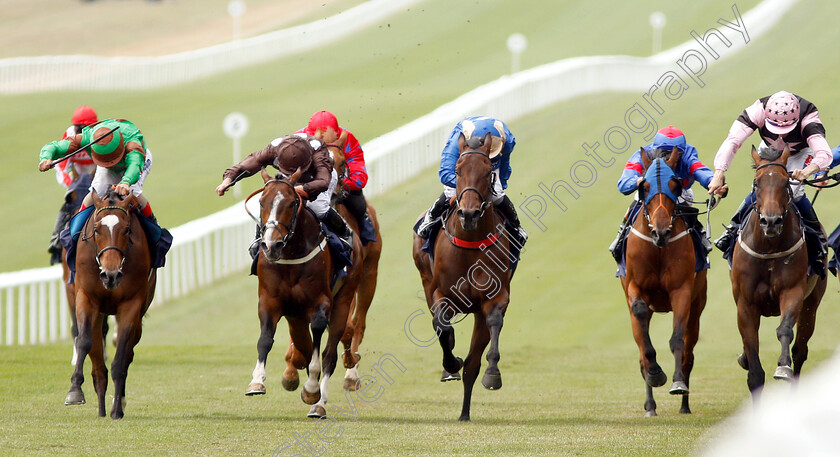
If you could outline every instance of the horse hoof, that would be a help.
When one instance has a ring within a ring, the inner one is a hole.
[[[500,374],[492,374],[485,372],[481,382],[484,387],[489,390],[499,390],[502,386],[502,379]]]
[[[306,404],[313,405],[319,401],[321,397],[320,390],[313,393],[308,392],[304,386],[301,392],[301,397],[302,401]]]
[[[645,380],[648,385],[652,387],[660,387],[664,385],[667,381],[667,375],[659,368],[658,371],[653,373],[649,372],[645,377]]]
[[[284,377],[281,382],[282,385],[285,390],[290,391],[295,391],[299,386],[299,378],[291,379],[287,379]]]
[[[266,391],[265,385],[261,383],[253,383],[249,385],[247,390],[245,394],[246,396],[261,395],[265,395]]]
[[[316,404],[311,407],[307,417],[312,418],[321,418],[326,416],[326,412],[324,407]]]
[[[794,378],[793,371],[790,366],[778,366],[776,369],[773,377],[777,380],[781,380],[789,382],[792,382]]]
[[[743,369],[748,371],[749,370],[749,366],[747,358],[745,354],[741,353],[738,357],[737,359],[738,363]]]
[[[360,380],[356,379],[345,378],[343,387],[345,391],[356,391],[359,381]]]
[[[82,391],[78,390],[79,391],[70,391],[67,395],[64,404],[67,405],[81,405],[86,403],[84,395]]]
[[[675,381],[672,385],[669,391],[669,394],[674,395],[689,395],[689,390],[687,386],[684,382],[680,381]]]
[[[459,417],[459,421],[462,422],[469,422],[470,420],[470,416],[468,415],[463,415]]]
[[[444,370],[442,370],[441,381],[441,382],[454,381],[460,381],[461,377],[459,372],[451,373],[447,372],[444,368]]]
[[[657,414],[655,410],[649,410],[648,412],[647,410],[644,416],[645,417],[657,417]]]

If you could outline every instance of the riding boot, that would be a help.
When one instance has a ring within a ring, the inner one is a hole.
[[[502,199],[499,203],[494,205],[508,220],[514,229],[516,229],[520,242],[524,245],[528,238],[528,236],[520,222],[514,205],[507,195],[504,195]]]
[[[348,248],[352,251],[353,247],[353,232],[344,219],[334,208],[330,207],[323,219],[323,221],[329,229],[335,233]]]
[[[812,245],[808,247],[809,253],[812,253],[816,259],[821,261],[827,257],[827,241],[820,222],[809,200],[803,196],[799,201],[795,202],[796,207],[801,215],[804,224],[811,229],[812,235],[816,243],[809,243]]]
[[[59,234],[66,226],[72,216],[73,208],[73,204],[69,202],[65,202],[60,208],[52,234],[48,250],[51,256],[50,263],[52,265],[61,262],[61,255],[62,247],[59,240]]]
[[[609,250],[616,262],[621,262],[621,253],[627,231],[629,230],[629,220],[634,211],[635,207],[639,204],[639,200],[634,200],[631,204],[622,221],[618,230],[617,236],[609,246]]]
[[[736,211],[731,220],[729,225],[725,226],[725,230],[721,236],[718,239],[714,241],[714,245],[720,250],[725,253],[729,250],[734,239],[736,232],[745,218],[751,207],[754,202],[754,198],[753,194],[749,194]]]
[[[250,255],[251,259],[255,259],[259,253],[261,238],[261,227],[258,223],[256,226],[256,232],[254,240],[251,243],[248,248],[248,251]]]
[[[421,224],[418,226],[417,233],[421,238],[427,238],[429,234],[432,225],[444,212],[449,205],[449,200],[443,192],[433,204],[427,212]]]

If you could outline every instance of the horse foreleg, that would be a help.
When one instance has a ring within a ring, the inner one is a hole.
[[[321,396],[319,381],[322,368],[320,357],[320,344],[322,336],[328,325],[329,321],[327,315],[329,308],[329,302],[325,301],[318,305],[310,319],[310,324],[312,335],[312,345],[310,349],[310,361],[308,367],[308,378],[303,387],[301,397],[305,404],[313,405],[319,401]],[[301,349],[304,354],[308,353]]]
[[[675,361],[674,373],[672,378],[673,383],[669,391],[670,395],[686,395],[689,393],[687,381],[687,377],[684,370],[685,364],[686,349],[685,338],[687,331],[691,308],[691,288],[685,286],[672,292],[669,297],[671,304],[673,316],[673,330],[672,335],[669,341],[669,346]]]
[[[443,364],[443,372],[441,378],[441,382],[461,379],[459,372],[463,365],[463,360],[455,356],[453,352],[455,344],[455,333],[451,321],[455,314],[454,308],[447,306],[449,300],[435,293],[436,299],[432,308],[433,316],[433,326],[443,353],[442,366]],[[447,312],[453,314],[447,316]]]
[[[98,311],[90,302],[87,296],[82,291],[78,291],[76,299],[76,319],[79,333],[75,340],[75,351],[77,355],[75,366],[71,379],[71,386],[65,400],[65,405],[76,405],[85,403],[85,398],[81,386],[84,381],[83,368],[85,359],[92,348],[92,329],[98,315]]]
[[[273,346],[276,326],[281,316],[279,312],[270,312],[266,310],[267,308],[276,309],[279,307],[265,307],[261,301],[259,315],[260,321],[261,333],[257,343],[258,355],[258,360],[252,374],[252,379],[245,394],[246,396],[261,395],[266,393],[265,381],[266,377],[266,372],[265,367],[268,354]]]
[[[471,397],[474,384],[480,370],[481,361],[481,357],[491,338],[491,334],[487,324],[487,318],[475,313],[474,326],[469,352],[464,363],[463,383],[464,385],[464,395],[461,414],[458,421],[470,421],[470,413]]]
[[[739,297],[737,300],[737,318],[738,328],[742,339],[744,352],[739,358],[739,364],[744,368],[748,370],[747,384],[752,394],[754,402],[758,402],[761,390],[764,383],[765,373],[761,365],[759,357],[759,344],[758,333],[760,322],[760,317],[754,307],[747,303],[745,299]]]
[[[306,368],[308,362],[306,358],[296,347],[290,336],[288,347],[284,357],[286,363],[286,367],[283,374],[282,381],[283,388],[288,391],[293,391],[297,389],[299,385],[299,377],[298,370]]]
[[[502,311],[503,303],[498,303],[493,305],[490,311],[486,316],[486,324],[489,329],[490,335],[490,345],[486,357],[488,362],[488,366],[482,379],[482,385],[489,390],[499,390],[502,386],[502,380],[498,364],[500,359],[499,344],[499,340],[500,332],[503,326],[504,317]]]
[[[640,352],[640,371],[646,385],[646,399],[644,404],[645,416],[650,417],[656,416],[656,403],[653,397],[652,388],[664,385],[667,380],[667,376],[656,362],[656,353],[649,336],[649,325],[652,313],[647,304],[639,298],[632,299],[628,296],[629,306],[633,336]]]
[[[94,386],[98,401],[98,412],[100,417],[105,417],[106,413],[105,402],[105,395],[107,390],[108,380],[108,371],[104,359],[104,345],[101,321],[107,319],[106,315],[98,313],[97,318],[92,327],[93,332],[92,337],[92,346],[89,355],[92,366],[92,375]]]
[[[356,301],[355,297],[351,300],[350,309],[340,341],[344,348],[343,355],[343,364],[345,368],[349,369],[356,365],[356,361],[353,357],[351,350],[353,336],[355,331],[353,324],[353,316],[357,301]]]
[[[356,364],[358,363],[360,343],[363,339],[366,328],[366,317],[371,305],[376,288],[378,275],[378,265],[374,264],[370,266],[371,258],[366,258],[365,269],[357,292],[356,301],[356,308],[352,320],[354,331],[351,347],[351,351],[356,357]]]
[[[816,313],[823,294],[825,290],[825,280],[821,280],[822,284],[818,284],[816,289],[805,299],[802,310],[798,319],[795,342],[792,349],[792,353],[794,376],[798,377],[801,371],[802,367],[808,356],[808,342],[814,332],[816,320]]]
[[[693,351],[699,337],[699,328],[700,314],[702,307],[698,309],[695,303],[692,307],[692,311],[689,317],[684,339],[685,349],[684,355],[682,363],[682,368],[685,379],[686,391],[683,395],[679,413],[690,414],[689,397],[690,376],[694,365],[694,355]],[[703,304],[705,304],[705,294],[703,297]]]
[[[117,325],[118,329],[117,344],[111,368],[114,385],[114,400],[110,416],[114,420],[123,418],[126,401],[125,387],[128,369],[133,360],[134,354],[134,348],[139,341],[142,333],[142,312],[144,305],[141,299],[136,299],[129,302],[124,302],[118,310],[117,317]]]
[[[321,398],[310,410],[308,417],[319,418],[326,416],[326,404],[328,401],[328,390],[329,380],[334,372],[337,365],[338,355],[338,345],[344,332],[349,313],[350,303],[353,299],[354,291],[342,291],[335,297],[330,314],[329,323],[329,333],[322,360],[323,366],[323,374],[320,384]]]
[[[786,291],[781,294],[779,299],[781,316],[780,323],[776,330],[777,338],[780,342],[781,348],[780,356],[777,363],[777,367],[774,373],[774,379],[788,381],[792,381],[794,376],[792,368],[792,362],[790,354],[790,347],[793,342],[794,336],[794,332],[793,327],[799,319],[800,312],[803,306],[804,288],[797,287]]]

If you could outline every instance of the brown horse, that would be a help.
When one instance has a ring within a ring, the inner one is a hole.
[[[90,354],[94,387],[98,397],[99,416],[105,416],[105,395],[108,381],[103,352],[102,320],[107,315],[115,315],[119,331],[115,355],[111,367],[115,388],[111,417],[118,420],[124,416],[125,398],[125,386],[128,368],[134,358],[134,348],[141,338],[142,320],[153,299],[156,282],[156,270],[151,268],[151,257],[145,234],[140,222],[133,212],[139,204],[133,194],[121,200],[112,190],[102,199],[92,192],[95,210],[82,229],[77,248],[75,290],[75,312],[80,334],[75,343],[78,359],[71,380],[71,386],[65,401],[67,405],[86,403],[80,386],[84,382],[83,367],[85,358]]]
[[[345,349],[343,355],[343,363],[346,370],[344,385],[345,390],[353,391],[357,389],[359,378],[358,368],[361,357],[359,353],[359,346],[364,336],[366,328],[366,318],[375,293],[378,275],[378,265],[382,248],[382,240],[375,208],[367,201],[367,211],[376,233],[376,240],[363,245],[361,254],[362,264],[361,278],[353,301],[352,301],[346,329],[341,341]],[[346,138],[346,132],[339,139],[337,145],[328,145],[333,153],[334,167],[338,175],[338,184],[334,193],[338,211],[356,234],[361,234],[358,222],[342,201],[347,191],[343,188],[343,177],[346,172],[346,159],[343,151]]]
[[[337,346],[345,330],[351,301],[359,281],[360,241],[354,237],[353,267],[348,268],[347,277],[330,287],[333,261],[318,220],[312,212],[306,209],[303,199],[294,189],[301,174],[300,169],[287,179],[279,175],[273,179],[263,170],[265,185],[260,199],[262,236],[257,266],[259,303],[258,314],[260,319],[261,333],[258,343],[258,360],[246,395],[265,394],[265,365],[268,353],[272,349],[277,323],[281,317],[286,317],[293,345],[293,352],[306,357],[292,357],[292,374],[287,367],[283,382],[284,389],[293,390],[298,386],[297,370],[307,368],[309,376],[303,387],[301,398],[307,404],[313,405],[309,412],[309,417],[322,417],[326,416],[327,386],[337,362]],[[329,325],[329,334],[322,361],[320,351],[321,337]],[[323,375],[318,382],[323,367]]]
[[[690,413],[689,400],[689,379],[694,363],[693,349],[698,339],[700,316],[705,306],[707,282],[705,269],[695,273],[695,253],[685,220],[676,214],[676,196],[680,195],[681,185],[673,171],[679,162],[682,153],[675,147],[668,155],[667,161],[661,157],[650,159],[645,150],[640,150],[645,172],[645,180],[640,187],[640,194],[645,200],[626,243],[626,275],[621,280],[630,313],[633,335],[640,352],[640,370],[646,385],[645,417],[657,416],[652,388],[664,385],[668,379],[656,360],[656,352],[649,336],[649,323],[654,312],[673,312],[673,332],[669,342],[675,361],[673,381],[669,394],[682,396],[681,413]]]
[[[743,223],[733,255],[731,272],[732,290],[737,306],[737,320],[744,351],[738,358],[739,364],[748,371],[747,384],[756,402],[766,377],[760,363],[758,333],[761,316],[782,316],[776,333],[782,349],[774,375],[775,379],[793,381],[800,373],[808,354],[807,344],[815,329],[816,312],[826,288],[826,279],[817,274],[808,276],[808,255],[804,239],[803,226],[795,210],[786,165],[790,153],[787,146],[776,160],[768,160],[761,157],[753,146],[752,155],[756,169],[753,187],[755,203],[747,220]],[[793,331],[794,324],[797,328],[795,343]],[[792,361],[790,347],[793,341]]]
[[[490,346],[486,357],[489,364],[482,379],[482,385],[489,390],[500,389],[502,384],[498,363],[500,359],[499,336],[509,302],[510,282],[513,270],[509,267],[510,239],[506,235],[490,201],[493,177],[489,155],[491,140],[489,134],[483,138],[470,138],[468,147],[463,134],[458,139],[460,157],[456,165],[457,182],[455,203],[456,208],[444,222],[444,228],[438,234],[434,251],[434,262],[422,249],[425,240],[414,234],[413,253],[415,264],[420,273],[428,306],[433,316],[433,325],[443,351],[443,372],[441,381],[460,379],[459,371],[464,368],[464,395],[460,421],[470,420],[470,404],[473,386],[480,370],[481,356],[489,342]],[[474,326],[468,355],[464,361],[454,356],[455,333],[451,320],[457,313],[474,314]]]

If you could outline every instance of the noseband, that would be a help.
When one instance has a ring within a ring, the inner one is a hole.
[[[676,179],[674,172],[668,167],[670,174],[669,179],[663,183],[662,168],[663,164],[665,164],[664,159],[659,158],[654,161],[655,167],[655,171],[651,177],[654,180],[650,180],[648,176],[649,172],[645,173],[645,180],[651,182],[651,192],[644,198],[643,207],[643,213],[649,229],[653,231],[653,226],[650,212],[648,211],[647,206],[654,196],[659,195],[659,200],[657,208],[652,212],[656,213],[661,207],[669,218],[668,230],[671,229],[677,216],[676,211],[672,214],[664,207],[663,194],[676,203],[678,199],[668,186],[669,181]]]
[[[483,216],[486,210],[490,206],[490,202],[486,196],[478,189],[475,187],[469,186],[462,189],[458,194],[455,201],[458,207],[460,207],[460,201],[464,194],[469,191],[475,192],[481,200],[479,218]],[[476,150],[468,150],[461,153],[462,157],[469,154],[479,154],[489,158],[487,154],[482,151]],[[492,166],[490,172],[488,173],[490,184],[488,191],[492,188],[494,184],[495,174],[492,173]]]

